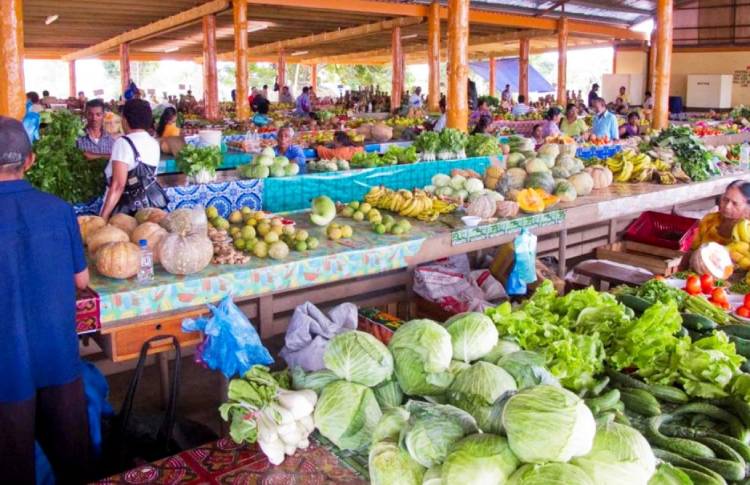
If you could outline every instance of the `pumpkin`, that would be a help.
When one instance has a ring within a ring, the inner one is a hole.
[[[586,172],[592,177],[593,181],[593,189],[601,189],[609,187],[613,181],[613,175],[609,168],[597,165],[586,168]]]
[[[518,152],[514,152],[509,154],[506,160],[506,163],[509,168],[519,167],[525,161],[525,157],[522,153]]]
[[[469,205],[466,209],[466,214],[470,216],[477,216],[484,220],[495,216],[496,208],[496,199],[490,195],[485,194],[478,197],[472,202]]]
[[[525,184],[525,188],[538,188],[543,190],[548,193],[554,192],[555,186],[555,182],[553,177],[550,172],[537,172],[529,175],[526,179]]]
[[[733,263],[729,251],[723,246],[714,242],[710,242],[701,246],[691,255],[690,264],[691,269],[699,274],[709,274],[716,279],[727,279],[733,274]]]
[[[159,263],[158,252],[158,246],[161,240],[168,232],[158,224],[151,222],[145,222],[136,228],[131,235],[131,242],[138,245],[140,240],[147,240],[147,247],[153,252],[154,258],[154,263]]]
[[[204,269],[210,262],[213,256],[213,245],[211,241],[205,234],[195,233],[168,233],[162,238],[158,248],[158,253],[160,262],[164,269],[170,273],[178,275],[186,275],[196,273]]]
[[[529,188],[520,191],[517,196],[516,201],[519,207],[523,212],[530,213],[540,213],[544,211],[545,207],[545,203],[543,198],[537,190]]]
[[[577,144],[573,142],[573,143],[562,144],[558,145],[560,153],[560,155],[569,155],[575,157],[578,148]]]
[[[358,135],[364,136],[365,139],[371,139],[372,135],[372,129],[373,125],[368,123],[369,124],[364,124],[359,127],[355,130]]]
[[[208,223],[204,208],[200,207],[191,209],[185,208],[176,210],[168,214],[160,223],[163,228],[172,233],[186,234],[193,233],[207,234],[207,227]]]
[[[513,218],[517,216],[519,211],[519,206],[517,202],[511,201],[496,201],[496,216],[502,218]]]
[[[582,172],[571,176],[568,180],[573,186],[576,191],[578,196],[584,196],[589,195],[592,191],[594,187],[594,182],[592,176],[587,172]]]
[[[121,229],[112,225],[105,225],[105,226],[95,231],[88,236],[88,248],[91,254],[95,255],[99,248],[108,243],[117,242],[129,242],[130,239],[127,233]]]
[[[129,215],[120,213],[121,214],[116,214],[109,218],[109,224],[116,227],[121,229],[129,235],[133,232],[138,225],[138,223],[135,218]]]
[[[167,216],[167,212],[161,209],[157,208],[145,208],[136,212],[135,217],[136,221],[140,224],[147,222],[158,223],[162,220]]]
[[[554,191],[554,195],[558,197],[562,202],[572,202],[576,200],[577,196],[577,192],[575,188],[572,183],[566,180],[558,181]]]
[[[540,147],[537,151],[538,157],[550,158],[554,161],[560,154],[560,145],[556,143],[546,143]]]
[[[393,129],[384,123],[381,122],[374,125],[371,130],[371,135],[373,139],[378,142],[385,142],[391,140],[393,136]]]
[[[523,188],[527,175],[526,171],[521,168],[510,168],[505,172],[496,186],[495,189],[507,198],[507,195],[514,190],[519,190]]]
[[[102,246],[97,253],[96,258],[96,267],[99,273],[110,278],[122,279],[126,279],[136,275],[139,269],[140,263],[140,250],[138,246],[130,242],[110,242]]]
[[[106,225],[106,221],[102,218],[98,216],[88,215],[78,216],[77,220],[79,225],[79,228],[82,240],[84,244],[87,244],[87,239],[92,233]]]

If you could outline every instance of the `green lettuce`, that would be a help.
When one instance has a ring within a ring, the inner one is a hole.
[[[316,427],[321,433],[338,447],[345,450],[353,450],[366,449],[370,444],[373,430],[379,421],[382,415],[380,408],[371,389],[362,385],[341,380],[333,383],[324,388],[314,410],[314,422]]]
[[[684,345],[677,348],[677,355],[679,363],[679,376],[677,380],[682,384],[689,395],[704,398],[715,398],[729,395],[725,390],[735,376],[742,373],[740,367],[745,360],[742,356],[737,354],[735,346],[728,338],[724,332],[717,331],[711,336],[705,337],[692,343],[692,345]]]
[[[450,404],[465,410],[475,418],[481,430],[487,432],[501,433],[501,425],[502,399],[517,389],[516,382],[508,372],[496,365],[484,362],[477,362],[470,367],[458,373],[448,389],[447,394]]]
[[[537,465],[528,464],[524,465],[514,472],[505,484],[509,485],[595,485],[583,470],[573,465],[562,463],[547,463],[549,464]]]
[[[391,376],[393,372],[393,357],[384,344],[369,333],[358,331],[351,331],[338,334],[328,343],[324,355],[324,361],[326,368],[332,371],[341,379],[371,387],[376,386]]]
[[[368,463],[370,483],[374,485],[422,485],[423,476],[426,469],[410,457],[409,453],[399,447],[397,442],[386,440],[374,444],[370,449]]]
[[[510,449],[507,440],[501,436],[490,434],[474,434],[464,438],[455,444],[442,466],[442,484],[447,485],[484,484],[503,484],[519,465],[519,461]]]

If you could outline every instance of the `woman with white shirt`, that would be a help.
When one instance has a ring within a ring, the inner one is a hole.
[[[112,214],[121,212],[131,214],[141,208],[148,207],[165,208],[167,201],[164,192],[156,181],[156,173],[160,159],[160,148],[158,142],[147,132],[153,125],[152,109],[147,101],[139,99],[131,99],[126,102],[122,109],[122,123],[125,134],[115,141],[109,163],[105,168],[105,175],[108,186],[100,216],[107,221]]]

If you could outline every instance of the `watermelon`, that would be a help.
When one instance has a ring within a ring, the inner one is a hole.
[[[552,194],[555,189],[555,182],[553,177],[550,172],[537,172],[529,174],[526,179],[525,184],[525,188],[538,188],[543,190],[549,194]]]

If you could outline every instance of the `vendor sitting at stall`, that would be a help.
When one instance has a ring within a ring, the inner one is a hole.
[[[492,126],[493,120],[491,115],[487,114],[483,114],[479,119],[474,128],[472,132],[473,135],[480,134],[490,134]]]
[[[572,137],[581,137],[588,129],[588,127],[583,119],[578,117],[578,109],[576,105],[571,103],[567,105],[565,117],[561,121],[560,127],[563,134]]]
[[[491,119],[491,113],[488,102],[487,98],[481,98],[478,102],[477,109],[472,112],[469,119],[469,126],[474,127],[483,116],[489,116]]]
[[[345,131],[336,131],[334,135],[332,148],[321,145],[316,148],[318,156],[321,160],[326,160],[337,159],[350,161],[355,153],[361,152],[364,150],[362,146],[356,146]]]
[[[538,150],[541,146],[545,144],[545,138],[543,134],[544,127],[541,123],[533,126],[531,134],[531,138],[535,141],[535,150]]]
[[[626,123],[619,127],[619,135],[621,139],[640,136],[640,117],[637,112],[633,111],[628,115]]]
[[[158,138],[179,137],[181,133],[180,129],[177,125],[177,112],[175,108],[170,106],[170,107],[165,108],[161,115],[156,132]]]
[[[102,159],[109,159],[115,139],[104,129],[105,107],[104,102],[100,99],[94,99],[87,102],[85,106],[85,111],[86,125],[84,134],[79,137],[76,142],[77,148],[83,152],[85,157],[89,160]]]
[[[737,180],[728,185],[723,195],[719,196],[718,211],[709,213],[699,223],[698,232],[692,242],[693,249],[698,249],[701,245],[711,242],[715,242],[725,246],[732,241],[732,230],[737,222],[742,219],[750,219],[750,183],[742,180]]]
[[[312,110],[312,107],[309,94],[309,87],[304,87],[302,92],[296,101],[295,115],[300,116],[309,116]]]
[[[277,136],[277,146],[274,148],[277,156],[281,155],[286,157],[291,163],[296,163],[300,169],[300,173],[305,173],[306,167],[306,158],[303,149],[297,145],[292,144],[294,133],[293,127],[286,126],[279,129]]]
[[[544,137],[557,136],[561,134],[559,124],[562,117],[562,114],[559,108],[555,107],[550,107],[545,116],[545,120],[543,124],[543,128],[542,133]]]
[[[294,99],[290,91],[288,86],[283,86],[280,92],[278,102],[281,104],[294,104]]]

